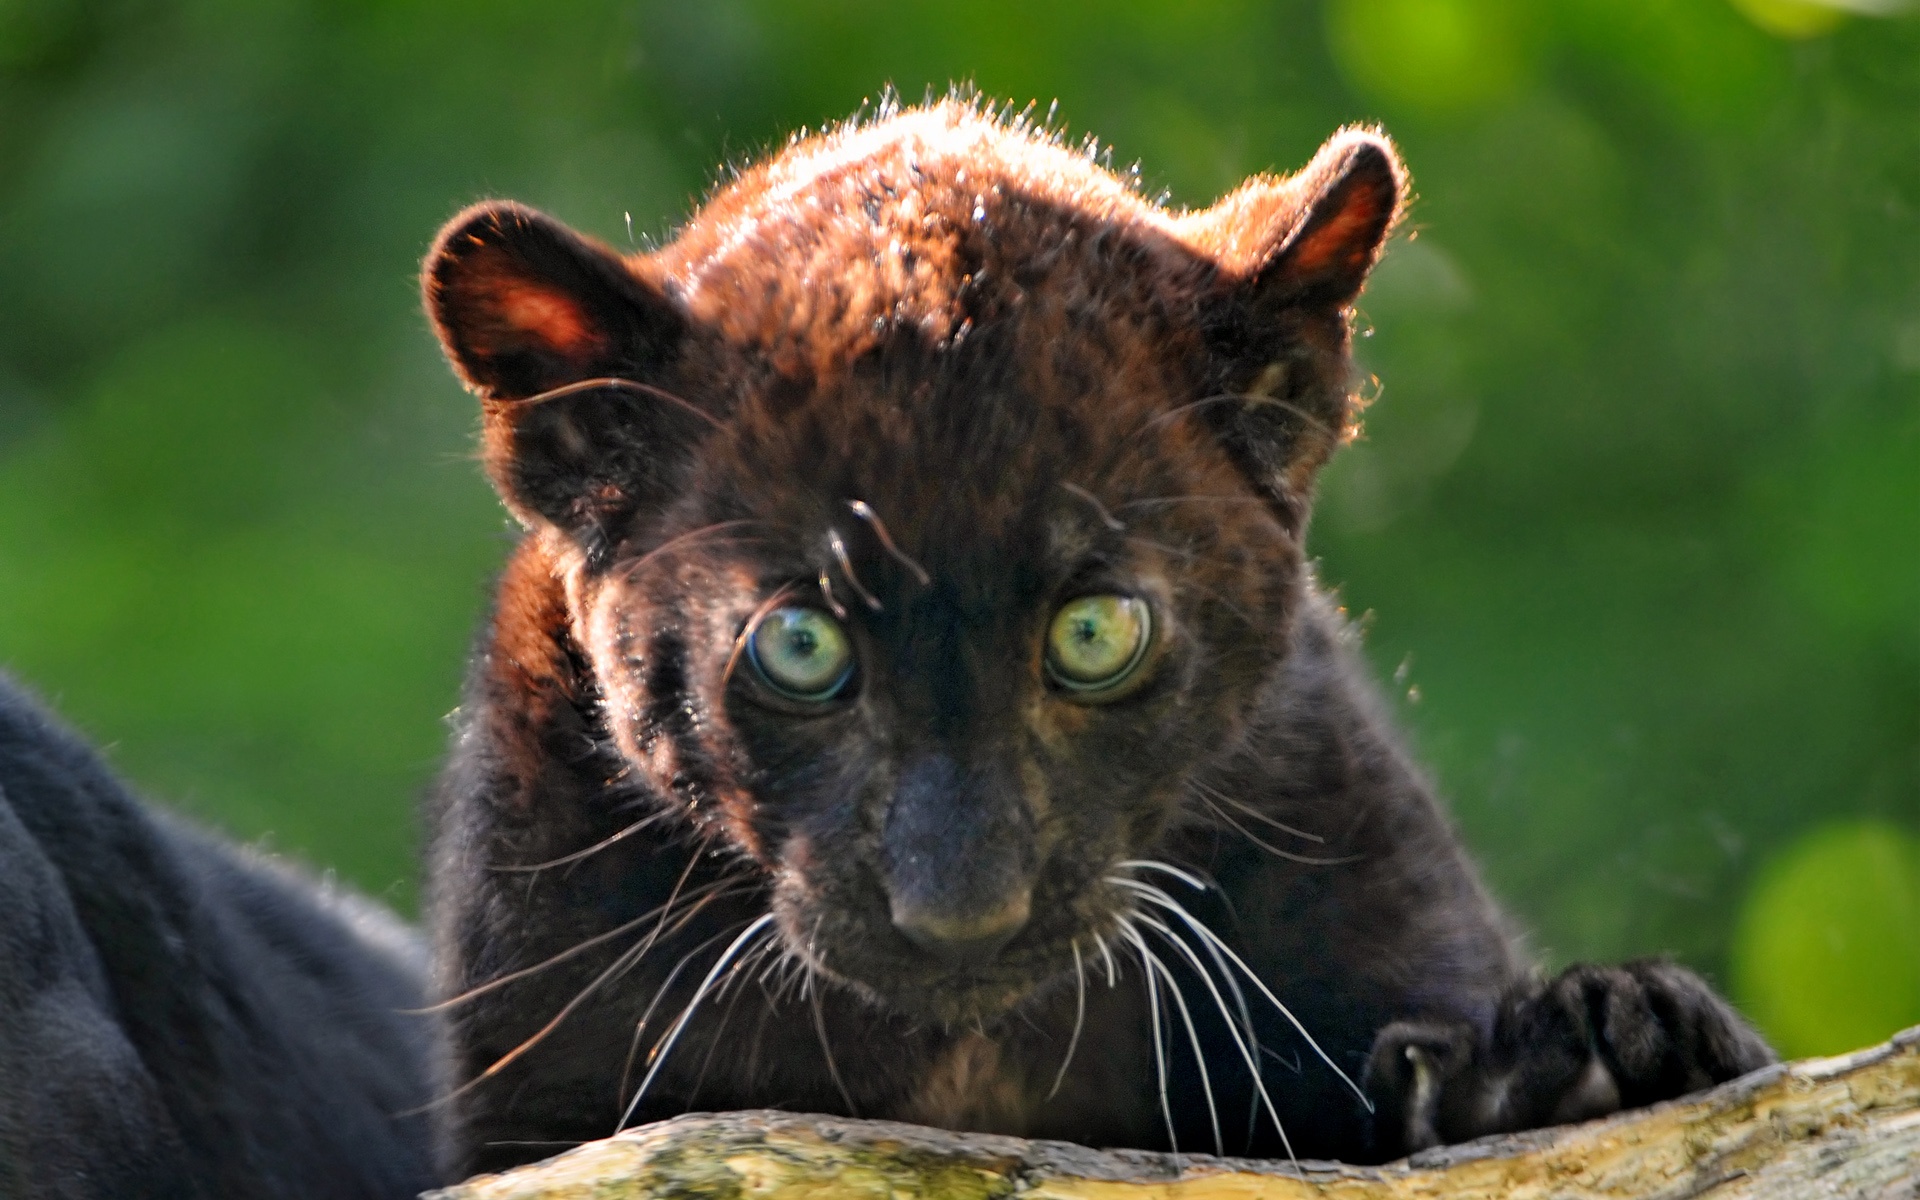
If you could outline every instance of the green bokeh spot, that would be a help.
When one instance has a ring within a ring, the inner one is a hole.
[[[1732,6],[1761,28],[1780,37],[1792,39],[1810,38],[1829,32],[1840,24],[1848,14],[1840,4],[1810,0],[1730,0]]]
[[[1514,92],[1528,73],[1530,49],[1523,24],[1513,6],[1503,0],[1331,0],[1326,13],[1332,51],[1345,76],[1363,93],[1396,108],[1439,115],[1477,110]]]
[[[1920,1021],[1920,839],[1888,822],[1864,821],[1825,825],[1790,846],[1763,869],[1740,917],[1732,955],[1735,996],[1783,1055],[1791,1057],[1839,1053],[1880,1041],[1897,1030]]]

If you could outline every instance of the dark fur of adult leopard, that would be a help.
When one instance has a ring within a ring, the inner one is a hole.
[[[485,203],[455,217],[425,261],[425,302],[457,373],[481,396],[487,471],[528,534],[508,565],[474,664],[432,820],[431,905],[448,1042],[441,1124],[443,1164],[455,1175],[541,1157],[616,1128],[692,1110],[775,1106],[1121,1146],[1378,1160],[1446,1140],[1582,1117],[1685,1092],[1771,1061],[1766,1045],[1691,972],[1657,961],[1535,977],[1375,697],[1342,614],[1316,587],[1302,550],[1316,472],[1354,428],[1348,312],[1404,203],[1406,180],[1390,142],[1372,130],[1341,131],[1294,177],[1254,179],[1206,211],[1169,212],[1025,121],[953,102],[879,116],[791,146],[719,191],[673,241],[625,258],[513,203]]]
[[[0,1095],[0,1197],[76,1200],[140,1197],[194,1200],[263,1196],[333,1200],[387,1200],[414,1195],[434,1181],[426,1116],[432,1044],[427,1023],[402,1011],[421,1007],[425,990],[425,954],[410,931],[374,904],[203,834],[138,804],[85,745],[0,675]]]

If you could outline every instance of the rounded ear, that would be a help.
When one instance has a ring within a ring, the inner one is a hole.
[[[1408,179],[1390,141],[1378,131],[1348,128],[1331,138],[1304,169],[1287,179],[1256,178],[1211,208],[1183,220],[1181,234],[1219,267],[1219,283],[1207,319],[1217,389],[1225,401],[1206,410],[1230,451],[1295,529],[1305,526],[1316,472],[1351,431],[1355,410],[1351,382],[1349,311],[1406,201]]]
[[[663,386],[684,350],[690,326],[675,304],[613,252],[533,210],[509,202],[490,202],[465,210],[443,228],[422,268],[425,307],[456,374],[483,399],[485,465],[498,493],[522,523],[558,527],[584,549],[591,564],[605,561],[626,519],[670,499],[699,439],[718,421]]]
[[[685,323],[669,299],[640,279],[621,257],[535,210],[510,202],[486,202],[459,213],[440,232],[422,267],[422,287],[426,310],[454,369],[470,387],[487,399],[519,399],[586,378],[655,370],[675,354]]]
[[[1276,239],[1252,274],[1250,285],[1268,303],[1344,308],[1356,298],[1403,206],[1407,176],[1389,140],[1377,132],[1354,129],[1336,134],[1288,184],[1301,198],[1301,211],[1284,235]]]

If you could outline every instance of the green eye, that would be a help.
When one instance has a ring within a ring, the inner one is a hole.
[[[836,620],[818,609],[788,605],[769,612],[754,627],[748,638],[748,655],[763,680],[777,693],[792,699],[816,702],[829,700],[839,693],[853,673],[853,657],[849,638]]]
[[[1089,595],[1069,601],[1056,612],[1049,629],[1046,657],[1047,670],[1056,683],[1071,691],[1095,691],[1111,687],[1130,675],[1145,657],[1151,628],[1150,610],[1142,600],[1122,595]]]

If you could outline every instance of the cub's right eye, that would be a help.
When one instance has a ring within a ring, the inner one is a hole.
[[[854,672],[854,658],[851,643],[843,627],[829,613],[806,606],[783,606],[766,613],[747,634],[747,657],[762,682],[779,696],[804,703],[824,703],[837,697],[846,687]]]

